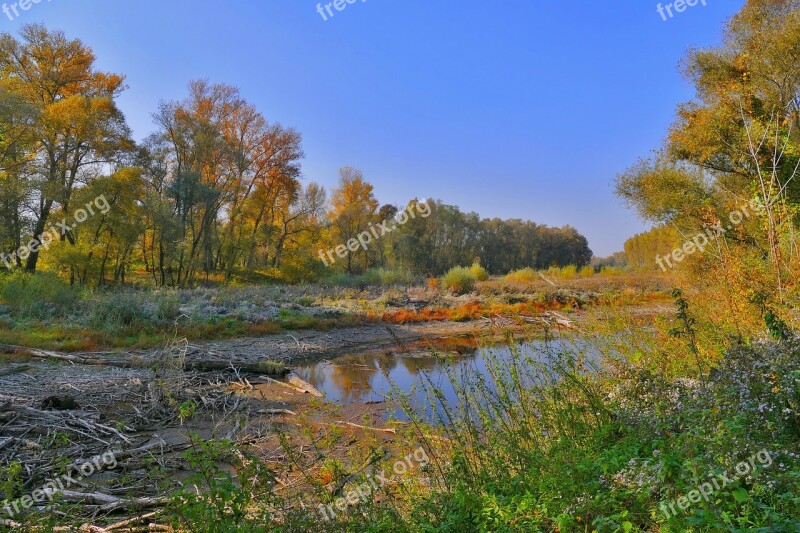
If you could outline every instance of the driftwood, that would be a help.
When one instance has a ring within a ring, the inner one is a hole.
[[[108,366],[118,368],[146,368],[156,362],[139,356],[126,356],[111,352],[81,352],[70,354],[6,344],[0,344],[0,352],[19,354],[38,359],[54,360],[76,364],[95,366]],[[251,362],[214,359],[205,360],[187,359],[185,365],[186,370],[207,371],[222,371],[233,370],[282,377],[288,374],[290,370],[278,364],[268,361]]]
[[[297,416],[296,412],[286,409],[261,409],[256,412],[259,414],[268,414],[273,415],[282,414],[286,415]]]
[[[120,509],[143,509],[155,507],[167,504],[171,501],[169,498],[160,497],[147,497],[127,499],[117,497],[97,492],[93,493],[84,493],[67,490],[62,490],[46,488],[42,490],[50,500],[56,497],[61,501],[72,503],[78,503],[86,505],[96,505],[99,512],[111,512]]]
[[[99,533],[116,530],[141,521],[146,520],[155,516],[160,512],[156,511],[132,518],[118,522],[102,528],[98,528],[96,531]]]
[[[537,317],[531,317],[523,315],[518,315],[519,318],[529,323],[538,323],[542,322],[549,326],[555,325],[569,330],[581,331],[569,318],[562,314],[554,311],[548,311]]]
[[[94,439],[105,444],[109,444],[106,440],[109,436],[117,438],[127,443],[131,443],[130,439],[117,429],[91,419],[79,411],[47,411],[39,410],[29,406],[7,402],[0,406],[0,414],[7,413],[14,413],[40,421],[52,427],[67,426],[90,436]],[[12,428],[6,428],[10,432]]]
[[[311,385],[304,381],[294,376],[287,382],[279,381],[269,377],[270,376],[261,376],[265,378],[268,383],[275,384],[293,390],[291,391],[299,392],[303,394],[310,394],[321,399],[324,395]]]
[[[324,396],[320,391],[308,383],[296,376],[293,375],[288,378],[288,382],[292,385],[306,393],[310,394],[315,397],[320,398]]]
[[[339,421],[339,423],[344,424],[348,426],[357,428],[367,430],[386,433],[396,434],[396,428],[378,428],[365,426],[357,424],[350,422]]]

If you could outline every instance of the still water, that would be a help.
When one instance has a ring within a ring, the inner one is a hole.
[[[377,403],[385,401],[392,395],[393,387],[409,395],[416,408],[429,403],[423,390],[426,381],[441,391],[444,401],[452,405],[458,400],[450,376],[478,376],[489,377],[489,369],[493,366],[490,361],[501,362],[512,360],[513,352],[507,344],[486,348],[459,348],[458,353],[449,352],[449,356],[435,355],[431,352],[414,351],[413,355],[375,351],[341,356],[329,361],[312,362],[296,367],[294,371],[297,376],[311,384],[323,393],[328,401],[342,405],[350,404]],[[516,346],[517,357],[528,358],[548,366],[554,354],[581,354],[595,360],[594,354],[582,339],[540,341],[539,340],[522,342]]]

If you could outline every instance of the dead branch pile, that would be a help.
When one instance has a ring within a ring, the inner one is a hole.
[[[186,342],[175,342],[151,355],[146,365],[97,364],[90,358],[33,350],[35,361],[1,367],[0,380],[0,476],[10,482],[0,486],[0,500],[18,501],[21,497],[42,489],[48,498],[34,505],[34,510],[60,514],[64,511],[48,497],[57,493],[56,501],[70,504],[70,515],[94,519],[112,513],[136,514],[163,505],[180,472],[191,473],[181,454],[192,445],[185,425],[190,417],[200,438],[253,439],[244,430],[260,430],[248,427],[250,412],[258,412],[248,401],[231,389],[230,371],[242,383],[252,387],[228,361],[228,373],[187,372]],[[4,510],[0,506],[0,518],[5,526],[14,527],[18,517],[4,517]],[[92,462],[99,466],[88,475],[80,468]],[[100,456],[113,457],[113,462],[97,462]],[[159,472],[161,479],[153,479],[154,472]],[[14,485],[13,493],[2,492]]]

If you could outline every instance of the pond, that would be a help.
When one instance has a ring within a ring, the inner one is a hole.
[[[583,338],[574,337],[548,341],[538,340],[519,342],[513,350],[509,345],[475,348],[460,348],[456,354],[451,350],[443,356],[429,351],[425,352],[397,353],[377,351],[345,355],[329,360],[305,363],[295,367],[294,373],[315,387],[325,395],[326,400],[341,405],[387,402],[395,389],[408,394],[415,408],[427,405],[424,385],[428,383],[439,389],[445,402],[453,406],[458,399],[452,383],[452,376],[468,376],[490,378],[490,370],[514,359],[540,363],[549,369],[552,358],[558,355],[579,358],[583,361],[597,360],[597,355]]]

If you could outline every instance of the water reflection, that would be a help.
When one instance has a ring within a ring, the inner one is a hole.
[[[423,382],[429,381],[440,390],[445,401],[451,404],[457,402],[456,393],[450,382],[448,375],[461,375],[466,371],[471,375],[488,375],[487,358],[497,360],[510,359],[513,355],[508,345],[488,348],[470,349],[460,348],[455,356],[448,357],[436,356],[429,352],[415,352],[411,355],[400,353],[373,352],[341,356],[331,361],[323,361],[306,364],[295,369],[295,373],[325,394],[327,400],[340,404],[379,402],[389,399],[393,384],[401,391],[409,394],[415,408],[425,411],[426,397],[423,391]],[[543,363],[555,352],[568,351],[584,351],[572,340],[567,343],[563,341],[533,341],[520,344],[517,349],[521,355]]]

